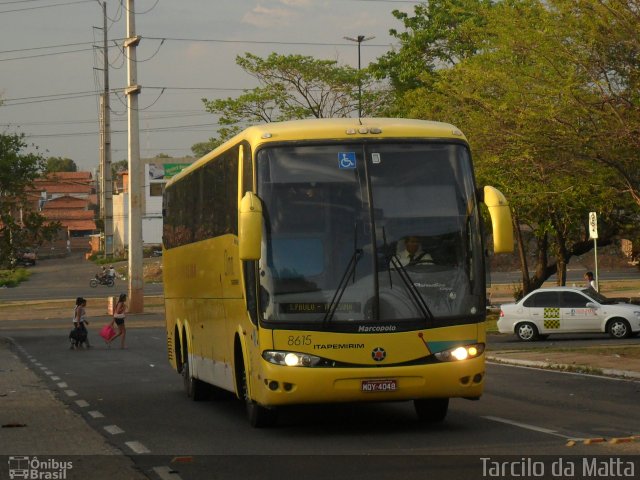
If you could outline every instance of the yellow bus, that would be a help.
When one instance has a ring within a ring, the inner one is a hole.
[[[225,389],[246,403],[248,418],[255,428],[274,424],[279,406],[336,402],[371,402],[412,400],[419,419],[430,423],[444,420],[451,397],[478,399],[483,391],[485,368],[485,320],[486,310],[484,234],[479,202],[485,202],[491,216],[495,252],[512,251],[513,242],[510,210],[503,195],[493,187],[476,188],[469,146],[463,134],[452,125],[418,120],[372,119],[323,119],[272,123],[250,127],[191,165],[166,184],[163,209],[163,259],[167,341],[170,364],[183,376],[187,395],[195,401]]]

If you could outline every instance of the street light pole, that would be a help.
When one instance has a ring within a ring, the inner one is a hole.
[[[356,42],[358,46],[358,74],[360,74],[361,66],[361,43],[375,38],[374,36],[366,37],[363,35],[359,35],[355,38],[349,37],[344,37],[344,39],[351,41]],[[362,107],[361,102],[362,90],[361,79],[359,75],[358,82],[358,117],[360,118],[362,114]]]

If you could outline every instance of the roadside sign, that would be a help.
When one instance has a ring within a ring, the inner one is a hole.
[[[590,212],[589,215],[589,238],[592,239],[597,239],[598,237],[597,222],[597,216],[596,212]]]

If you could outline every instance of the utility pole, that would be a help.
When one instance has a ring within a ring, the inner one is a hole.
[[[144,182],[142,167],[140,160],[139,131],[138,104],[138,96],[141,90],[141,86],[137,84],[136,48],[140,41],[140,36],[135,35],[135,17],[134,0],[127,0],[127,37],[123,44],[126,49],[128,80],[128,85],[126,89],[128,113],[128,193],[129,197],[128,222],[128,270],[129,292],[129,311],[133,313],[140,313],[144,312],[143,258],[142,217],[141,213],[142,199],[142,190]]]
[[[355,42],[357,42],[358,48],[358,73],[360,76],[361,65],[361,43],[375,38],[374,36],[366,37],[363,35],[358,35],[357,38],[348,37],[344,37],[344,39]],[[362,102],[361,104],[362,96],[362,82],[360,77],[358,79],[358,118],[361,118],[362,112]]]
[[[108,46],[107,17],[106,0],[102,3],[103,11],[103,55],[104,77],[104,91],[101,104],[102,108],[102,135],[101,176],[101,210],[104,226],[104,238],[105,242],[104,247],[105,256],[109,258],[113,256],[113,188],[111,166],[111,143],[110,120],[110,100]]]

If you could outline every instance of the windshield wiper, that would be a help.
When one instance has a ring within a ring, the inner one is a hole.
[[[434,317],[423,297],[413,282],[410,276],[401,262],[397,254],[394,253],[390,259],[390,264],[392,268],[396,269],[410,296],[422,314],[425,320],[433,320]]]
[[[356,266],[363,253],[363,249],[355,248],[350,260],[335,292],[323,319],[323,326],[332,320],[336,310],[349,282],[350,277],[354,274]]]

